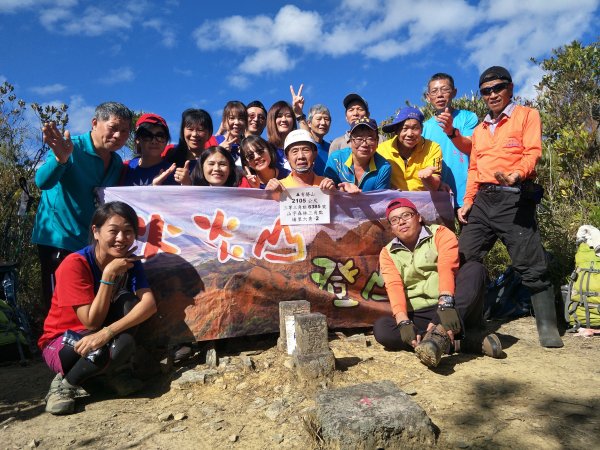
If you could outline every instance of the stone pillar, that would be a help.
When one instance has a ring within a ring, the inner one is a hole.
[[[333,373],[335,368],[335,358],[328,344],[328,330],[326,316],[320,313],[311,313],[307,314],[295,314],[296,347],[293,356],[293,362],[300,380],[312,380],[327,377]]]
[[[287,352],[287,340],[286,321],[286,317],[292,317],[296,314],[303,313],[310,313],[310,302],[303,300],[298,300],[294,301],[287,301],[279,302],[279,313],[280,335],[277,342],[278,349],[283,352]]]

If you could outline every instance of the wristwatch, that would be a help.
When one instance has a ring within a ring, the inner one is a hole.
[[[457,128],[453,128],[452,134],[448,135],[447,135],[450,140],[451,138],[451,140],[457,137],[457,130],[458,132]]]
[[[296,120],[299,122],[305,120],[306,120],[306,116],[305,114],[301,114],[303,115],[296,116]]]

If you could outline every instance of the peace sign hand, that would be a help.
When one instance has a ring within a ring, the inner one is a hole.
[[[253,188],[260,188],[260,181],[257,175],[252,174],[248,167],[244,165],[245,175],[249,185]]]
[[[290,85],[290,90],[292,97],[292,105],[293,111],[296,116],[300,116],[303,114],[304,98],[302,95],[303,85],[302,83],[298,90],[297,95],[294,90],[293,85]]]
[[[58,129],[54,121],[44,123],[42,130],[43,136],[43,140],[52,150],[58,163],[65,164],[73,151],[73,142],[71,141],[70,132],[66,130],[63,137]]]
[[[158,175],[153,179],[152,184],[153,185],[162,185],[168,177],[176,171],[176,165],[174,162],[168,169],[164,170],[161,169]]]

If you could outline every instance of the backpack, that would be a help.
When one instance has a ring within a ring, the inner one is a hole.
[[[491,282],[487,287],[484,300],[483,316],[484,320],[505,319],[513,319],[525,316],[530,315],[532,309],[530,292],[521,283],[521,278],[511,265],[499,277]]]
[[[596,255],[594,249],[590,248],[586,243],[581,243],[579,246],[575,255],[575,270],[571,276],[571,280],[566,290],[565,307],[565,319],[576,330],[581,327],[590,328],[600,327],[600,256]]]
[[[11,301],[16,303],[15,294],[15,285],[14,264],[8,264],[0,263],[0,362],[19,360],[21,363],[25,363],[27,357],[31,356],[30,348],[25,329],[22,324],[23,324],[24,317],[19,316],[19,311],[16,311],[11,305]]]

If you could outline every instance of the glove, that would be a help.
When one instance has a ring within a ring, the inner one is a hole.
[[[416,340],[416,336],[415,327],[412,321],[408,320],[403,320],[398,325],[401,337],[402,342],[407,345],[412,347],[412,341]]]
[[[440,322],[444,329],[448,331],[452,331],[455,335],[461,332],[461,324],[460,319],[456,310],[454,307],[454,298],[449,295],[443,295],[438,298],[443,303],[439,303],[438,306],[437,312]]]

